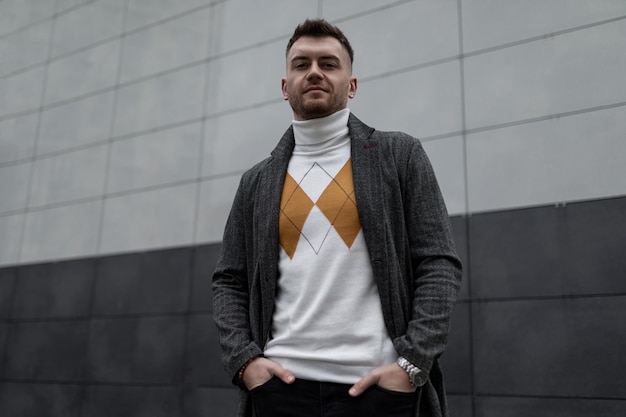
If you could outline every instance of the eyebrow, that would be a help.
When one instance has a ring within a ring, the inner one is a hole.
[[[312,59],[310,55],[297,55],[293,57],[292,57],[290,61],[290,62],[302,60],[310,60]],[[324,60],[333,60],[340,61],[339,57],[335,55],[322,55],[324,56],[317,57],[317,59]]]

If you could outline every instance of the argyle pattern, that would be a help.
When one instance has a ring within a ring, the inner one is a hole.
[[[351,160],[349,160],[333,178],[319,163],[313,163],[310,168],[298,182],[288,173],[286,177],[280,204],[281,208],[279,222],[279,241],[289,258],[293,259],[300,241],[307,242],[317,255],[333,227],[349,249],[352,245],[361,228],[355,199],[352,175]]]

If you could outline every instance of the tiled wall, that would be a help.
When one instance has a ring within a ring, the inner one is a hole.
[[[1,357],[0,416],[232,415],[236,394],[221,374],[210,317],[208,280],[240,173],[270,152],[292,117],[280,93],[285,44],[295,25],[306,17],[322,16],[339,25],[353,42],[359,90],[349,107],[364,121],[379,129],[402,130],[421,138],[436,170],[467,268],[446,363],[453,416],[525,416],[540,408],[548,416],[624,415],[623,342],[624,266],[620,249],[625,247],[626,85],[622,75],[626,62],[626,3],[622,0],[269,0],[0,0],[0,351]]]
[[[260,3],[249,0],[53,0],[1,0],[0,11],[0,266],[220,241],[223,226],[240,174],[270,151],[291,120],[290,110],[280,95],[280,78],[284,73],[284,46],[295,25],[306,17],[322,16],[339,25],[349,36],[356,52],[355,70],[360,90],[349,106],[362,120],[381,129],[403,130],[421,138],[435,166],[450,213],[454,215],[626,195],[622,177],[626,156],[626,85],[623,81],[626,3],[621,0],[557,0],[549,2],[466,0],[361,1],[275,0]]]
[[[625,260],[622,249],[626,246],[626,198],[504,211],[452,218],[457,245],[465,266],[463,286],[453,319],[449,347],[442,358],[452,417],[522,417],[530,414],[570,417],[623,415],[626,411],[625,368],[626,331],[622,323],[626,310]],[[230,383],[221,366],[215,328],[212,322],[210,278],[220,247],[219,243],[197,246],[12,267],[0,269],[0,415],[15,417],[144,416],[233,417],[237,406],[237,390]]]
[[[447,388],[455,416],[480,417],[519,417],[533,415],[580,417],[585,416],[617,416],[626,413],[626,378],[621,371],[626,365],[619,352],[626,350],[626,329],[621,323],[626,311],[626,259],[623,255],[626,239],[626,197],[563,205],[510,210],[453,218],[456,242],[465,266],[463,288],[454,314],[448,350],[442,359],[447,376]]]
[[[15,417],[57,416],[61,417],[84,416],[226,416],[235,414],[237,395],[219,361],[219,352],[211,315],[210,273],[215,264],[219,245],[199,246],[6,268],[0,269],[0,352],[2,359],[0,366],[0,415]]]

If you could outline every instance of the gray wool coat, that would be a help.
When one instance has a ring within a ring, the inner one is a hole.
[[[420,390],[415,416],[442,417],[447,415],[444,383],[438,359],[446,347],[450,318],[461,278],[461,264],[455,250],[449,219],[432,167],[419,141],[403,133],[375,131],[351,114],[348,123],[350,137],[354,188],[360,220],[379,292],[386,328],[398,353],[429,374],[429,380]],[[277,285],[279,252],[278,235],[279,209],[284,179],[294,144],[293,130],[290,126],[269,157],[243,174],[225,229],[220,257],[213,275],[214,317],[222,350],[222,361],[228,374],[236,385],[238,370],[250,359],[261,354],[270,334]],[[239,417],[252,417],[248,391],[242,389]]]

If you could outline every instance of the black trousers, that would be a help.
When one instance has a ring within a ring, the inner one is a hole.
[[[371,387],[358,397],[349,397],[348,390],[352,385],[311,381],[298,379],[292,384],[286,384],[276,377],[265,384],[251,391],[252,401],[256,417],[412,417],[418,393],[403,393],[386,390],[377,386]]]

